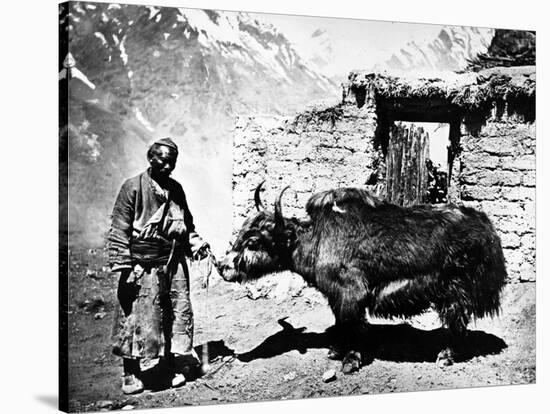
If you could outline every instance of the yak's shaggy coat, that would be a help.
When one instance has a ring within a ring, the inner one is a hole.
[[[483,213],[467,207],[422,205],[404,208],[382,202],[361,189],[345,188],[317,193],[311,197],[306,206],[310,221],[283,218],[280,205],[282,192],[275,204],[274,214],[262,210],[245,222],[230,252],[221,267],[225,280],[249,280],[278,269],[288,269],[296,272],[325,295],[335,316],[338,341],[331,355],[336,356],[346,354],[343,368],[346,373],[360,367],[361,361],[357,342],[360,328],[363,324],[366,309],[371,315],[385,317],[418,315],[430,308],[435,309],[451,334],[449,348],[441,352],[438,358],[450,363],[453,355],[465,337],[467,324],[472,317],[492,316],[498,313],[500,304],[500,293],[507,276],[500,240],[487,216]],[[261,205],[257,195],[256,206]]]

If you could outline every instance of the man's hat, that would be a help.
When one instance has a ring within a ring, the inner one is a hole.
[[[174,141],[170,138],[166,137],[168,138],[162,138],[155,141],[152,145],[160,145],[168,147],[176,151],[177,154],[178,152],[178,148]]]

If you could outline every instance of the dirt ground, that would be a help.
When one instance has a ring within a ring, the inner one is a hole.
[[[535,283],[508,285],[504,292],[501,317],[493,319],[482,319],[470,325],[469,343],[464,360],[440,369],[434,362],[445,338],[445,331],[439,327],[435,314],[428,313],[412,320],[372,320],[363,352],[367,357],[366,365],[352,375],[342,375],[339,362],[326,358],[330,341],[328,329],[335,321],[321,294],[311,288],[302,286],[299,279],[288,274],[256,286],[244,286],[226,283],[216,275],[212,277],[207,295],[198,276],[192,278],[191,285],[195,319],[195,344],[198,355],[202,355],[202,345],[208,343],[210,370],[202,376],[197,369],[189,372],[187,385],[176,389],[167,388],[161,370],[155,361],[148,361],[145,380],[147,391],[135,396],[127,396],[121,393],[121,360],[111,354],[109,343],[115,299],[116,275],[106,271],[103,251],[83,249],[71,251],[69,285],[69,411],[97,411],[118,409],[130,405],[134,408],[164,407],[254,401],[382,393],[529,383],[535,383]],[[336,370],[336,379],[327,383],[323,382],[323,374],[330,369]]]

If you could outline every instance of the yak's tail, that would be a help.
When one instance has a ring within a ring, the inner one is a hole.
[[[493,226],[486,214],[467,207],[459,207],[462,217],[449,230],[452,234],[458,249],[447,257],[449,261],[442,272],[441,283],[441,289],[435,304],[442,322],[454,329],[465,330],[471,317],[478,318],[498,315],[501,308],[500,303],[501,293],[507,279],[505,260],[502,250],[500,239]]]
[[[469,215],[474,216],[480,228],[478,237],[475,238],[477,242],[473,248],[477,250],[473,252],[473,258],[469,272],[471,272],[470,280],[473,296],[475,303],[471,312],[475,318],[480,318],[486,316],[495,316],[499,314],[501,307],[501,292],[507,281],[507,274],[504,255],[502,250],[501,241],[493,225],[485,213],[463,207],[463,211]]]

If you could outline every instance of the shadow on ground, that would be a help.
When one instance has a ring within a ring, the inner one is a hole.
[[[161,360],[158,364],[149,369],[142,372],[141,379],[143,381],[145,388],[153,392],[157,392],[171,388],[172,371],[168,365]],[[201,377],[202,377],[201,365],[191,356],[180,356],[176,358],[176,366],[180,372],[184,373],[187,382],[192,382]],[[209,362],[215,361],[222,357],[234,355],[234,351],[226,346],[222,339],[217,341],[208,341],[208,352]],[[203,354],[204,343],[193,348],[200,359]]]
[[[443,328],[431,330],[421,330],[404,323],[397,325],[369,325],[368,330],[361,342],[365,345],[360,350],[365,358],[365,365],[376,359],[399,362],[435,362],[440,351],[446,347],[449,332]],[[283,318],[278,321],[283,329],[269,337],[256,347],[250,351],[236,355],[240,361],[247,362],[257,359],[267,359],[294,350],[304,354],[308,349],[323,348],[329,348],[333,341],[333,326],[322,333],[305,332],[305,327],[295,328]],[[468,335],[461,354],[457,355],[456,362],[466,361],[475,357],[499,353],[508,346],[500,337],[481,331],[468,331]]]

